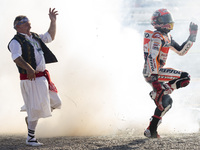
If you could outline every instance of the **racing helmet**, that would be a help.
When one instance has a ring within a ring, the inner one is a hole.
[[[156,29],[161,31],[169,33],[168,32],[171,30],[173,30],[174,23],[173,18],[170,12],[166,9],[162,8],[163,9],[159,9],[154,12],[152,17],[151,19],[151,23],[154,27]]]

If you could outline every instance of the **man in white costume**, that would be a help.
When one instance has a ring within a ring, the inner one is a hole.
[[[27,17],[21,15],[16,17],[14,21],[14,28],[17,32],[17,33],[8,45],[8,48],[11,53],[13,60],[16,64],[20,74],[21,86],[21,90],[25,105],[25,109],[28,115],[26,118],[26,122],[28,127],[28,135],[26,140],[26,144],[32,146],[40,146],[44,144],[39,142],[35,137],[35,131],[39,118],[45,118],[51,116],[51,111],[54,109],[59,109],[61,106],[61,101],[58,95],[57,90],[55,86],[51,81],[49,73],[46,69],[46,63],[50,63],[57,62],[57,60],[55,56],[44,43],[50,42],[55,39],[56,27],[56,17],[58,14],[56,10],[50,8],[49,10],[50,26],[48,31],[44,34],[39,35],[30,31],[31,27],[31,23]]]

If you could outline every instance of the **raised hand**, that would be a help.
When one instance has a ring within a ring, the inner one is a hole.
[[[50,7],[49,9],[49,17],[52,22],[55,22],[56,20],[56,16],[58,15],[58,11],[55,10],[55,8],[51,9]]]

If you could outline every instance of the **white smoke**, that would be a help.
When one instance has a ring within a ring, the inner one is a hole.
[[[52,117],[45,119],[40,119],[37,128],[37,135],[42,136],[77,135],[102,135],[120,132],[128,132],[141,134],[148,124],[148,120],[154,112],[155,105],[148,95],[151,88],[144,80],[142,75],[143,63],[143,32],[149,25],[139,25],[133,20],[132,26],[125,26],[122,22],[124,14],[128,8],[123,5],[125,1],[119,0],[84,0],[86,1],[76,0],[72,1],[68,0],[45,0],[41,1],[37,0],[28,2],[25,0],[20,0],[16,2],[11,0],[3,0],[0,11],[3,15],[0,26],[3,31],[5,36],[1,37],[2,45],[1,43],[2,54],[0,58],[2,62],[0,65],[1,70],[0,79],[1,83],[0,94],[1,96],[0,117],[2,121],[1,126],[0,133],[26,133],[26,126],[24,121],[25,113],[20,113],[19,110],[23,102],[20,91],[18,74],[15,66],[7,49],[7,45],[15,33],[12,25],[14,18],[18,15],[27,15],[32,23],[32,31],[39,33],[43,33],[47,31],[49,26],[48,9],[53,6],[58,10],[59,14],[57,18],[57,30],[56,39],[48,45],[58,58],[59,62],[55,64],[47,65],[53,80],[57,87],[63,102],[63,106],[61,110],[55,110]],[[160,128],[168,131],[174,131],[189,132],[196,131],[199,127],[197,118],[192,117],[194,112],[199,110],[188,111],[183,110],[191,95],[195,100],[194,107],[197,102],[198,96],[192,96],[198,93],[195,89],[199,87],[195,79],[189,87],[176,91],[172,95],[174,102],[173,107],[163,119],[164,122]],[[173,31],[174,37],[182,42],[187,38],[189,21],[188,20],[187,25],[175,26],[176,31]],[[168,65],[172,67],[176,68],[178,63],[185,64],[184,57],[180,57],[173,54],[169,56]],[[186,26],[184,34],[180,29]],[[177,59],[176,64],[172,62],[173,58]],[[195,45],[191,51],[197,51]],[[191,66],[186,66],[182,69],[187,69]],[[145,13],[145,8],[141,8]],[[192,75],[194,70],[190,70]],[[196,73],[194,77],[199,77]],[[182,8],[175,8],[177,10]]]

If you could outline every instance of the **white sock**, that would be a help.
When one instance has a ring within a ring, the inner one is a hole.
[[[35,131],[33,130],[28,129],[28,135],[27,139],[30,140],[35,138]]]
[[[38,120],[34,121],[28,121],[28,129],[33,130],[35,130],[36,126],[37,126]]]
[[[36,138],[35,137],[35,130],[38,120],[34,121],[28,121],[28,138],[27,136],[28,140]]]

